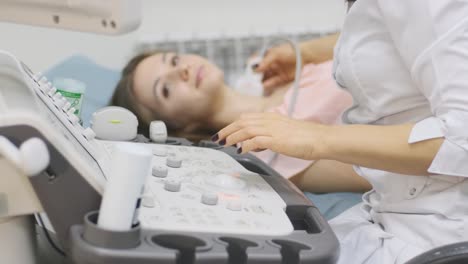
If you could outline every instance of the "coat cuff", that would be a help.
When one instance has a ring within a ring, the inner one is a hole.
[[[413,128],[410,134],[408,141],[410,144],[430,139],[444,137],[443,126],[442,122],[438,119],[434,117],[430,117],[416,123]]]
[[[468,126],[468,123],[460,122],[465,118],[453,113],[450,114],[441,118],[433,117],[429,117],[415,124],[410,134],[408,141],[410,144],[430,139],[445,137],[445,139],[429,168],[427,172],[434,174],[439,174],[466,177],[468,177],[468,135],[466,127],[462,128],[461,126]]]

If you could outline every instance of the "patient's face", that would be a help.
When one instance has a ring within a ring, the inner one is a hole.
[[[196,55],[169,53],[161,53],[149,57],[143,60],[135,70],[134,87],[136,96],[138,101],[144,106],[152,111],[157,112],[166,121],[170,121],[176,124],[185,125],[189,122],[201,120],[214,111],[215,103],[224,84],[224,75],[221,70],[204,58]]]

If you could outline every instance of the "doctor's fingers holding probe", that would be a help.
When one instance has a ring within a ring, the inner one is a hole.
[[[258,73],[264,74],[262,82],[264,88],[265,94],[270,94],[274,88],[279,87],[294,80],[296,65],[296,57],[294,49],[288,44],[283,44],[271,48],[267,50],[262,61],[253,69]],[[313,63],[317,64],[332,59],[334,46],[338,38],[339,34],[334,34],[328,36],[299,43],[299,47],[303,65]]]

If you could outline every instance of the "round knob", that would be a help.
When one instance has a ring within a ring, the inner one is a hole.
[[[164,186],[164,189],[171,192],[179,192],[181,188],[181,182],[179,181],[174,180],[170,180],[166,182]]]
[[[240,201],[236,200],[231,200],[233,201],[229,201],[229,203],[227,205],[227,209],[234,211],[241,211],[242,209],[242,203]]]
[[[31,176],[36,176],[41,172],[46,169],[50,162],[50,155],[47,146],[41,139],[37,138],[30,138],[21,144],[19,149],[22,162],[22,168],[26,175]]]
[[[168,157],[166,161],[166,165],[173,168],[180,168],[182,163],[182,160],[180,158],[174,157]]]
[[[143,196],[141,199],[141,205],[148,208],[154,208],[155,206],[155,202],[153,198],[149,196]]]
[[[83,135],[87,140],[91,140],[95,138],[96,134],[95,133],[92,129],[88,127],[89,128],[87,128],[83,131]]]
[[[156,143],[165,143],[167,139],[167,129],[165,123],[162,121],[152,121],[150,124],[149,134],[152,141]]]
[[[164,178],[168,175],[168,171],[167,167],[159,165],[152,167],[152,175],[156,177],[163,178]]]
[[[167,149],[162,147],[154,147],[153,150],[153,155],[154,155],[158,156],[163,157],[167,156]]]
[[[68,114],[68,120],[73,124],[71,125],[75,125],[78,124],[79,120],[79,118],[74,114]]]
[[[209,205],[216,205],[218,202],[218,195],[216,193],[212,192],[206,192],[208,193],[203,193],[201,198],[201,202],[204,204]]]

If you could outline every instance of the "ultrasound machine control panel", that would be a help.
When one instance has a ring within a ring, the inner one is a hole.
[[[225,153],[216,150],[198,147],[151,144],[154,156],[151,174],[147,179],[141,202],[140,219],[142,226],[151,229],[161,229],[174,231],[269,235],[289,235],[294,229],[285,212],[286,204],[267,182],[257,174],[247,170],[231,157]],[[103,146],[110,156],[117,142],[100,141],[99,145]]]
[[[7,52],[0,52],[0,64],[1,90],[4,102],[17,115],[13,118],[4,118],[0,125],[0,133],[17,142],[31,136],[36,136],[45,140],[51,154],[51,164],[43,176],[31,178],[31,183],[61,242],[76,263],[88,263],[86,259],[99,263],[110,263],[124,259],[133,264],[143,259],[166,260],[160,263],[248,263],[282,263],[308,263],[313,260],[319,263],[335,263],[339,245],[335,236],[316,208],[284,179],[278,175],[261,175],[245,168],[241,163],[248,156],[230,155],[223,151],[195,146],[145,143],[135,143],[151,147],[153,153],[152,166],[142,193],[139,215],[140,225],[127,233],[113,233],[108,230],[99,230],[88,213],[99,208],[100,198],[114,166],[132,166],[132,164],[112,164],[112,156],[115,149],[121,142],[96,139],[92,129],[82,127],[70,104],[44,76],[36,75],[23,63]],[[23,101],[21,108],[15,101]]]

